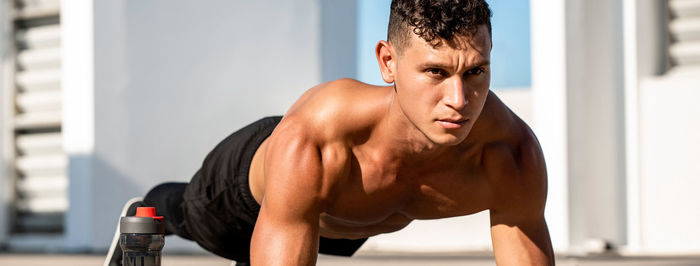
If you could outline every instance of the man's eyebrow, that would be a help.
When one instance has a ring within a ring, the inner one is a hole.
[[[451,68],[451,66],[446,64],[436,63],[425,63],[420,66],[423,68],[431,68],[446,69]]]
[[[473,64],[468,66],[469,69],[472,69],[477,67],[486,66],[490,65],[490,60],[488,59],[482,59],[484,60],[480,60]]]
[[[432,63],[425,63],[420,66],[423,68],[433,68],[444,69],[448,69],[452,67],[451,65],[439,63],[434,63],[430,62]],[[477,67],[486,66],[490,65],[490,60],[488,59],[483,59],[473,64],[468,66],[468,69],[472,69]]]

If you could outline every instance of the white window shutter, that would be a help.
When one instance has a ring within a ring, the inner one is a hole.
[[[671,43],[669,48],[669,52],[673,65],[677,67],[700,66],[700,0],[669,0],[669,7],[672,15],[669,25],[669,31],[671,35]]]
[[[60,28],[60,0],[15,0],[14,12],[15,98],[15,117],[14,121],[15,149],[14,163],[15,169],[14,183],[15,195],[13,206],[12,233],[16,234],[31,233],[61,233],[63,229],[63,217],[68,207],[68,180],[66,175],[67,159],[62,147],[61,127],[62,123],[61,113]]]

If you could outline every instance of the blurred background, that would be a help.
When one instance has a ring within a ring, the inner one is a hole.
[[[153,186],[164,181],[188,181],[206,155],[225,135],[263,116],[282,114],[305,90],[321,82],[347,77],[374,84],[382,84],[374,54],[375,43],[386,37],[390,1],[274,0],[243,1],[127,0],[1,0],[0,5],[0,152],[0,249],[30,252],[105,252],[116,226],[121,205],[129,198],[143,195]],[[700,162],[700,0],[489,0],[493,13],[492,90],[535,130],[545,152],[549,176],[549,191],[546,216],[557,254],[593,254],[611,250],[624,255],[700,255]],[[417,221],[402,231],[371,238],[362,250],[383,252],[488,252],[491,248],[487,211],[471,216],[432,221]],[[196,244],[169,237],[165,252],[203,252]]]

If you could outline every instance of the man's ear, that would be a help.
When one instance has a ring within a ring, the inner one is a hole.
[[[395,79],[396,63],[397,57],[393,48],[387,41],[382,40],[378,42],[375,51],[380,70],[383,80],[387,83],[393,83]]]

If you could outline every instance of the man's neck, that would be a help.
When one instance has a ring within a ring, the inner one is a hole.
[[[451,146],[438,145],[431,140],[414,125],[406,116],[401,109],[395,91],[391,89],[392,98],[387,108],[385,116],[376,126],[372,146],[376,148],[382,155],[383,159],[400,163],[438,157],[450,151]]]

